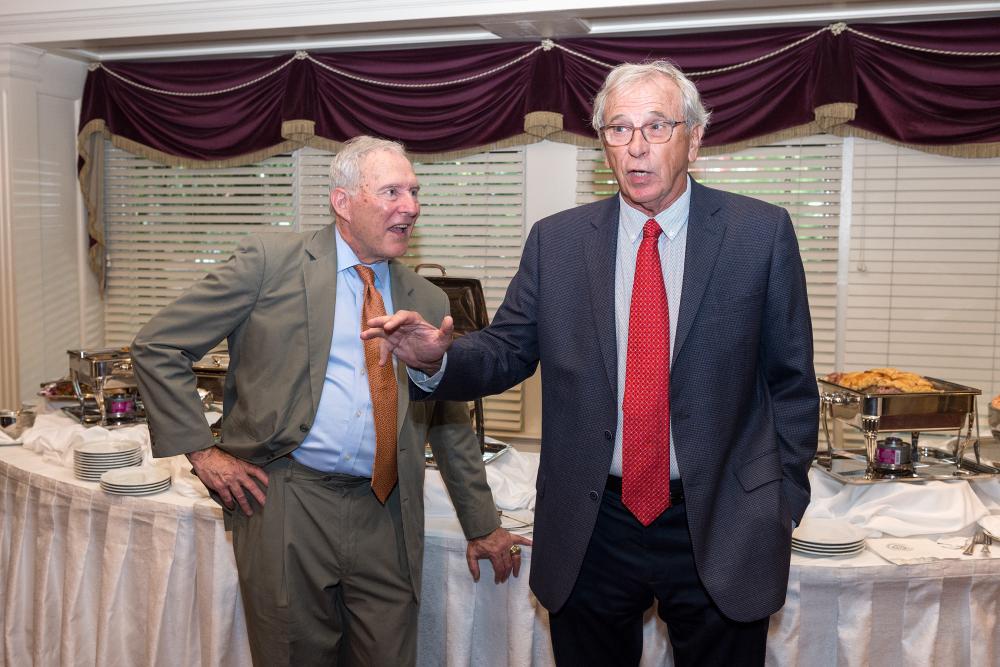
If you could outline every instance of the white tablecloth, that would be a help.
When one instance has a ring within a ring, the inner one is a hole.
[[[116,665],[128,666],[250,665],[249,654],[230,541],[222,527],[221,512],[211,501],[170,492],[144,498],[108,496],[95,485],[74,479],[71,470],[18,447],[0,447],[0,628],[2,632],[1,666]],[[768,665],[1000,665],[1000,558],[971,557],[916,565],[890,565],[871,551],[849,558],[813,558],[794,553],[786,605],[770,622]],[[465,544],[456,521],[440,503],[440,476],[427,471],[428,520],[418,651],[420,665],[509,666],[552,664],[546,614],[528,590],[531,549],[524,550],[522,577],[497,587],[487,562],[479,584],[472,583],[464,560]],[[665,628],[651,610],[646,616],[644,665],[671,665]],[[489,476],[524,485],[525,469],[537,466],[537,455],[514,453],[490,465]],[[979,497],[1000,497],[991,486]]]

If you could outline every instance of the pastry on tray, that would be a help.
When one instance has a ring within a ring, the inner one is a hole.
[[[924,393],[937,391],[928,379],[917,374],[892,368],[874,368],[865,371],[847,372],[837,372],[827,375],[825,380],[856,391],[867,393],[893,394],[898,393]]]

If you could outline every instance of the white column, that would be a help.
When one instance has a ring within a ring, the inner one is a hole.
[[[571,145],[546,141],[525,146],[525,235],[538,220],[561,211],[573,208],[576,204],[577,159],[577,148]]]

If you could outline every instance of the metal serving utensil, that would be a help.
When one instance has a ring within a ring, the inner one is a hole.
[[[992,542],[992,538],[990,534],[983,532],[983,538],[981,554],[985,556],[990,556],[990,546]]]
[[[983,544],[984,535],[982,531],[977,531],[963,551],[963,555],[969,556],[973,555],[975,547],[978,545]]]

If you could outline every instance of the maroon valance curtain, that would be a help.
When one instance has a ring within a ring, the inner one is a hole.
[[[932,23],[784,28],[658,37],[565,40],[543,46],[522,43],[376,52],[290,55],[263,59],[101,64],[89,72],[79,129],[101,132],[145,148],[146,153],[183,162],[230,162],[237,158],[257,159],[287,142],[307,143],[312,136],[335,143],[364,132],[401,140],[416,154],[456,153],[525,141],[525,116],[533,112],[552,112],[544,132],[576,135],[584,143],[594,143],[589,125],[590,101],[611,65],[657,58],[669,58],[694,77],[714,118],[704,143],[709,147],[741,144],[815,122],[825,106],[842,105],[830,127],[843,124],[892,141],[933,149],[959,145],[983,149],[972,153],[996,154],[1000,137],[1000,18]]]
[[[219,166],[246,164],[305,145],[334,149],[344,140],[362,133],[398,139],[423,159],[443,158],[547,139],[581,145],[598,146],[590,125],[591,100],[612,65],[663,58],[676,62],[696,83],[713,114],[703,152],[729,151],[778,139],[821,132],[872,137],[929,151],[969,157],[1000,156],[1000,18],[909,24],[834,24],[820,28],[792,27],[682,35],[493,44],[356,53],[299,53],[261,59],[94,64],[86,80],[79,132],[80,178],[90,213],[91,235],[100,242],[98,174],[104,137],[125,149],[168,164]]]

